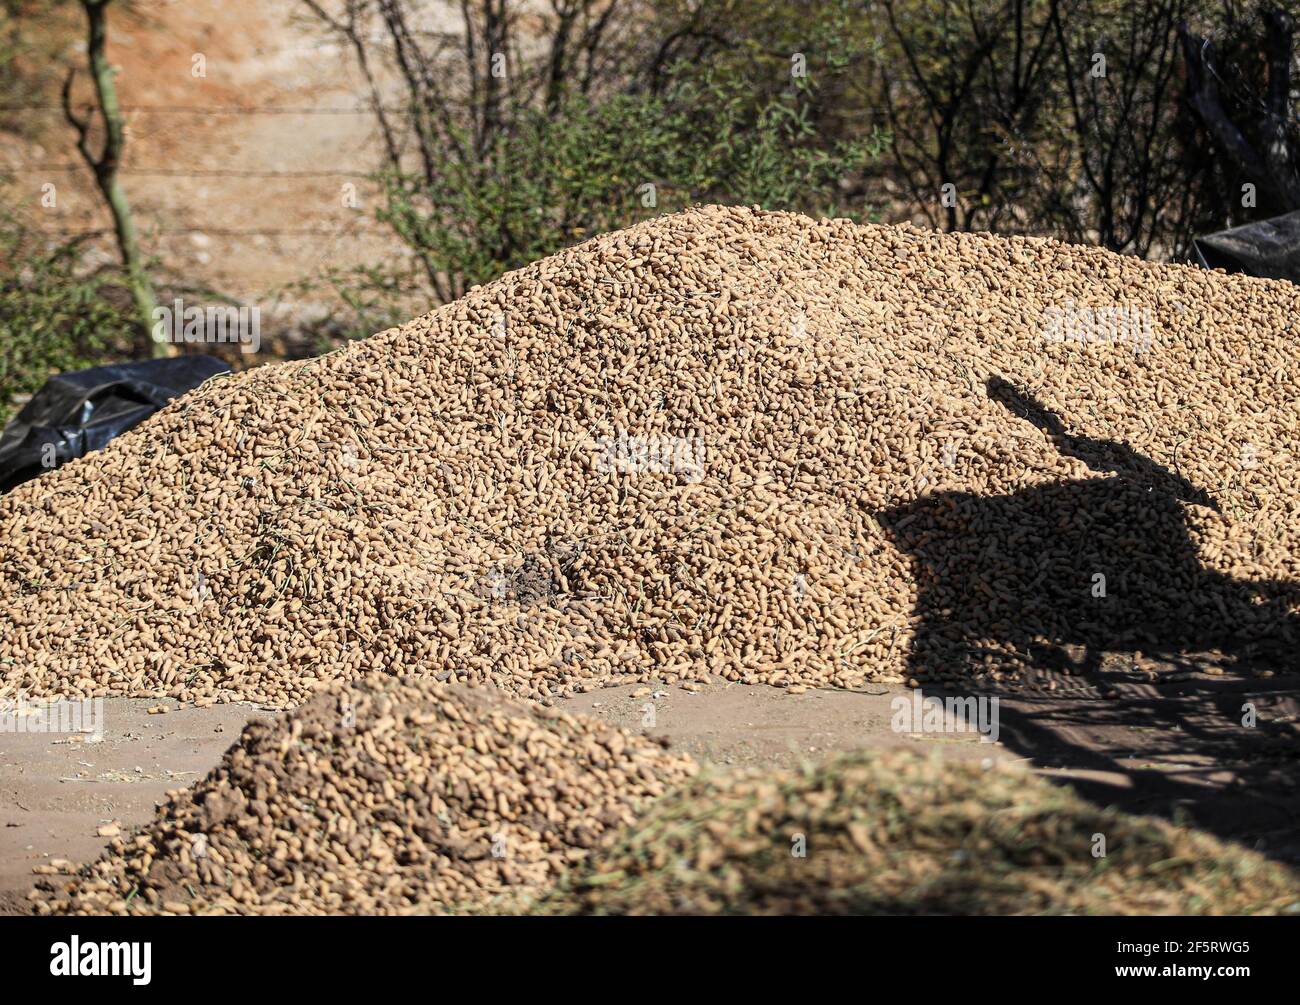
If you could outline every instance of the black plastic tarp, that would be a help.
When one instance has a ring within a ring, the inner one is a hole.
[[[1194,243],[1201,265],[1207,269],[1222,268],[1229,272],[1245,274],[1261,278],[1282,279],[1300,284],[1300,211],[1248,224],[1195,239]]]
[[[68,461],[98,449],[163,407],[167,402],[218,374],[230,372],[230,367],[219,359],[198,354],[181,357],[110,365],[59,375],[50,379],[21,410],[0,436],[0,493]]]

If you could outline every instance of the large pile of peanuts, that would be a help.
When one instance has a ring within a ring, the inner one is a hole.
[[[507,275],[430,314],[324,357],[217,378],[101,451],[24,485],[0,500],[0,694],[169,696],[199,703],[245,699],[288,708],[328,683],[379,671],[493,685],[539,701],[612,682],[704,679],[856,687],[871,679],[1015,679],[1038,645],[1118,649],[1235,645],[1242,640],[1294,636],[1300,574],[1300,494],[1297,489],[1300,357],[1290,328],[1300,309],[1295,286],[1150,263],[1050,241],[939,233],[708,206],[603,236]],[[1059,418],[1060,430],[1030,420],[1029,397]],[[1011,405],[989,393],[999,380],[1016,389]]]
[[[1169,914],[1294,913],[1300,910],[1300,877],[1255,853],[1161,821],[1098,808],[1020,767],[943,763],[909,751],[878,755],[852,754],[801,771],[706,774],[656,803],[644,819],[594,852],[584,870],[566,877],[559,888],[522,909],[544,913],[615,914]]]
[[[499,691],[377,675],[321,694],[280,720],[252,722],[209,776],[192,789],[173,792],[152,823],[114,840],[102,857],[73,876],[45,880],[32,899],[37,913],[109,914],[343,914],[484,912],[502,897],[547,888],[562,871],[581,861],[608,830],[630,824],[650,801],[694,773],[690,759],[667,753],[658,743],[600,723],[502,697]]]

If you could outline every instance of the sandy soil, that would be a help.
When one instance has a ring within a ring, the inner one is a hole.
[[[16,909],[34,881],[33,868],[59,858],[79,863],[96,858],[110,838],[97,835],[100,827],[116,822],[124,828],[149,820],[168,790],[190,786],[215,765],[250,716],[263,714],[251,706],[229,705],[204,708],[179,708],[174,701],[162,704],[172,710],[165,714],[149,714],[147,709],[161,707],[158,701],[111,699],[105,701],[103,739],[98,743],[81,734],[31,733],[0,733],[0,911]]]
[[[871,692],[812,690],[795,695],[778,688],[718,682],[694,693],[677,686],[622,686],[580,695],[564,703],[562,707],[597,717],[627,729],[669,736],[675,746],[704,762],[723,765],[791,766],[848,750],[920,747],[954,759],[1001,760],[1012,756],[1003,744],[986,742],[973,732],[898,734],[891,729],[891,701],[898,696],[910,697],[911,691],[883,686]]]

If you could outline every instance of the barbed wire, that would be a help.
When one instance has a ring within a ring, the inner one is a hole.
[[[125,112],[144,112],[165,114],[234,115],[375,115],[375,106],[314,108],[298,106],[217,106],[126,103],[119,107]],[[376,173],[352,169],[322,170],[278,170],[125,167],[118,169],[122,175],[209,178],[348,178],[369,179]],[[325,238],[354,237],[381,233],[383,228],[351,227],[332,229],[233,228],[173,227],[145,231],[152,236],[159,237],[201,234],[214,237]],[[33,174],[89,170],[86,165],[75,163],[58,164],[26,164],[0,168],[0,174]],[[87,237],[113,235],[113,228],[42,228],[39,233],[54,237]],[[0,104],[0,112],[63,112],[62,105],[46,103],[10,104]],[[388,113],[405,113],[410,109],[400,106],[379,106]],[[94,109],[94,104],[87,103],[79,107]]]
[[[292,237],[320,237],[359,236],[382,233],[382,227],[370,230],[356,228],[284,230],[280,229],[240,229],[189,227],[185,228],[165,228],[158,230],[141,229],[151,236],[169,236],[195,234],[210,236],[242,237],[263,236]],[[113,228],[39,228],[39,234],[55,236],[95,236],[110,235],[114,233]]]
[[[122,111],[135,111],[165,114],[244,115],[374,115],[378,109],[372,105],[355,107],[317,108],[302,106],[221,106],[146,104],[128,104],[119,106]],[[24,112],[29,111],[62,112],[63,108],[60,104],[40,103],[24,104],[0,104],[0,112]],[[403,114],[411,109],[407,106],[379,106],[378,110],[394,114]],[[85,102],[77,107],[94,110],[97,106],[93,103]]]
[[[123,167],[118,169],[120,174],[177,177],[235,177],[258,178],[291,177],[345,177],[370,178],[375,173],[348,169],[329,171],[308,171],[296,170],[266,171],[235,169],[184,169]],[[65,164],[0,166],[0,174],[13,173],[39,174],[45,172],[60,172],[89,170],[88,165],[73,163]]]

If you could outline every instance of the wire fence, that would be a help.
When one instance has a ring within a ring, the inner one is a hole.
[[[124,103],[119,106],[124,113],[133,111],[166,114],[239,115],[358,115],[373,116],[379,111],[389,114],[406,114],[410,109],[405,106],[378,106],[370,105],[346,107],[323,107],[270,105],[254,106],[210,106],[186,104],[176,105],[158,104]],[[38,111],[63,113],[63,106],[59,104],[43,103],[0,104],[0,113]],[[88,101],[77,106],[82,109],[94,110],[97,106]]]
[[[371,229],[361,228],[311,229],[245,229],[185,227],[153,230],[144,227],[147,234],[155,236],[200,235],[219,237],[318,237],[355,236],[383,232],[378,228]],[[61,236],[101,236],[114,234],[113,228],[42,228],[40,233]]]
[[[281,170],[139,167],[125,166],[118,169],[120,174],[131,176],[192,178],[285,179],[324,178],[373,179],[377,172],[348,168],[313,170]],[[164,114],[193,114],[209,116],[296,115],[354,115],[375,116],[376,106],[337,107],[312,107],[271,105],[253,106],[223,106],[126,103],[120,106],[122,111]],[[358,235],[367,232],[366,228],[348,227],[332,229],[244,229],[192,227],[173,227],[149,230],[150,234],[157,236],[200,234],[217,237],[280,237],[323,238]],[[11,174],[34,175],[91,171],[85,163],[21,164],[0,168],[0,175]],[[63,113],[63,105],[46,103],[0,104],[0,113],[31,112]],[[113,234],[112,228],[41,228],[41,232],[53,236],[100,236]],[[381,106],[380,110],[390,113],[405,113],[408,109],[398,106]],[[93,103],[78,107],[94,109]]]
[[[205,169],[191,168],[183,169],[123,167],[118,169],[119,174],[147,176],[209,178],[207,177],[268,178],[343,177],[369,179],[376,173],[350,169],[304,171],[298,170],[265,171],[236,169]],[[85,164],[70,163],[66,164],[22,164],[8,167],[0,166],[0,174],[9,173],[35,174],[73,172],[91,169]]]

